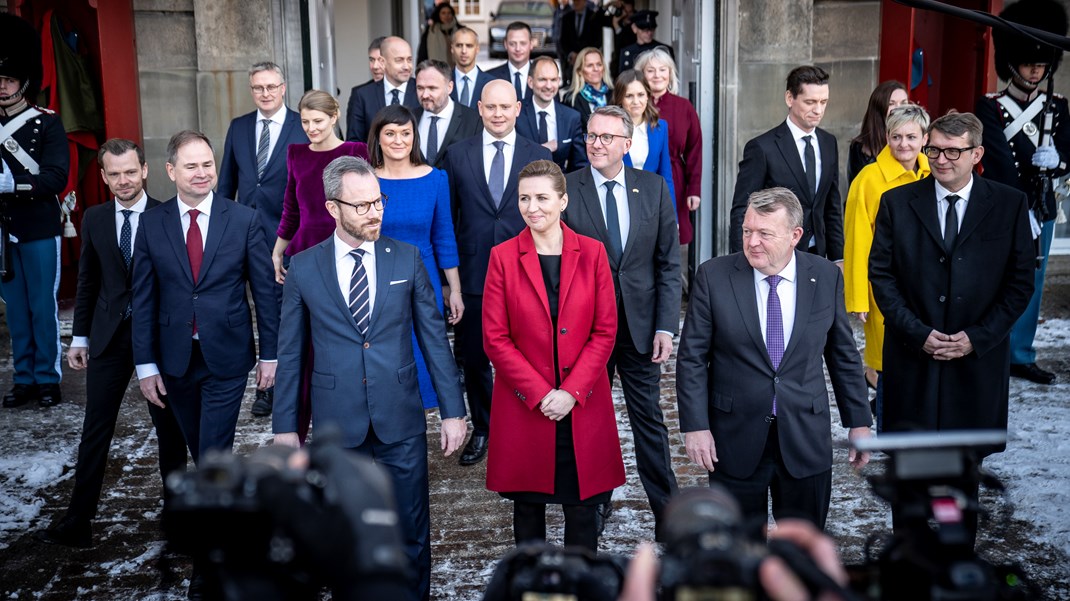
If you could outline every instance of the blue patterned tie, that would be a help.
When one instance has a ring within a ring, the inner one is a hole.
[[[123,209],[119,212],[123,213],[124,221],[121,230],[119,242],[125,265],[129,272],[132,259],[132,226],[130,222],[130,215],[134,212],[129,209]],[[129,318],[132,313],[132,306],[129,300],[123,312],[123,319]]]
[[[460,103],[465,106],[471,108],[471,93],[469,85],[470,79],[466,74],[462,79],[463,81],[463,85],[460,98]]]
[[[391,105],[396,105],[400,104],[399,93],[399,89],[395,89],[391,91],[392,96]]]
[[[504,176],[504,161],[505,163],[503,149],[506,142],[499,140],[492,143],[497,149],[492,159],[488,183],[489,189],[496,208],[500,206],[505,187]]]
[[[364,249],[353,249],[349,254],[354,258],[354,266],[352,272],[348,304],[359,331],[362,335],[366,335],[370,324],[370,294],[368,278],[362,260],[365,253]]]
[[[777,275],[773,275],[765,278],[769,285],[769,293],[767,303],[767,317],[766,340],[768,354],[774,369],[777,370],[783,357],[785,346],[783,317],[780,300],[777,291],[777,286],[783,278]],[[774,392],[771,416],[776,416],[776,396]]]
[[[257,155],[257,167],[258,179],[262,178],[264,172],[269,158],[270,138],[270,119],[261,119],[262,129],[258,144]]]

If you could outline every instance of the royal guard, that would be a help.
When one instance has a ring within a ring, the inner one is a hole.
[[[1012,186],[1026,193],[1030,201],[1030,219],[1037,250],[1037,268],[1035,274],[1035,289],[1028,307],[1017,321],[1010,334],[1011,375],[1045,385],[1054,384],[1056,375],[1037,366],[1034,338],[1037,327],[1048,254],[1051,246],[1057,210],[1052,181],[1070,172],[1070,116],[1067,99],[1053,92],[1053,78],[1061,59],[1062,51],[1025,35],[994,29],[995,67],[1000,79],[1009,83],[1005,89],[980,98],[975,113],[984,126],[983,138],[984,154],[981,160],[984,177]],[[1067,15],[1060,2],[1053,0],[1021,0],[1005,8],[1000,16],[1007,21],[1060,35],[1067,33]]]
[[[59,195],[67,185],[69,158],[65,129],[58,116],[33,104],[42,79],[40,39],[31,24],[16,16],[4,12],[0,17],[0,177],[0,214],[4,262],[0,294],[6,303],[6,319],[11,338],[14,369],[13,388],[2,399],[3,406],[10,409],[36,400],[41,406],[50,407],[60,402],[60,355],[59,324],[56,295],[60,278],[59,254],[62,225]]]

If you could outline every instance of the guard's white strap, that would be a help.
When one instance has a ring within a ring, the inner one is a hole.
[[[1004,128],[1005,139],[1010,140],[1020,132],[1026,124],[1042,111],[1046,103],[1046,95],[1042,93],[1024,110],[1007,95],[999,97],[996,101],[1013,117],[1013,121]],[[1034,146],[1038,146],[1039,138],[1039,130],[1032,134],[1026,133]]]
[[[13,136],[17,131],[31,119],[41,114],[40,110],[30,107],[18,115],[0,129],[0,144],[28,171],[35,176],[39,174],[39,164],[18,143]]]

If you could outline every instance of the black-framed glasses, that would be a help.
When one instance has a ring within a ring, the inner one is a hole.
[[[387,195],[381,194],[379,198],[373,201],[360,202],[356,203],[352,203],[333,198],[327,199],[333,202],[351,207],[355,209],[357,215],[364,215],[368,213],[373,205],[376,210],[382,212],[388,199]]]
[[[962,148],[941,148],[933,146],[926,146],[921,149],[924,155],[931,160],[937,160],[942,153],[950,161],[954,161],[960,158],[961,154],[974,149],[978,147],[973,146]]]
[[[285,85],[284,83],[278,85],[274,84],[263,86],[258,85],[256,86],[250,86],[252,91],[256,94],[261,95],[265,93],[273,94],[277,92],[281,87]]]
[[[600,140],[603,145],[607,146],[612,143],[614,138],[628,138],[628,136],[607,133],[601,134],[586,133],[582,136],[585,142],[592,145],[596,140]]]

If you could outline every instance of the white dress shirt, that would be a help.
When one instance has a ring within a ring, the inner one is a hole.
[[[339,288],[345,303],[349,304],[349,295],[352,282],[352,275],[355,263],[353,256],[349,254],[355,248],[365,250],[362,261],[368,280],[369,298],[368,306],[369,316],[374,316],[374,307],[377,285],[376,274],[375,245],[373,241],[365,241],[357,248],[344,241],[335,233],[333,237],[334,243],[337,277]]]
[[[540,107],[537,101],[533,101],[536,131],[537,134],[541,118],[540,112],[546,111],[547,115],[547,141],[553,141],[557,140],[556,111],[555,103],[552,100],[546,108]]]
[[[958,219],[958,226],[956,232],[961,228],[961,224],[968,205],[969,199],[974,181],[972,175],[969,181],[962,189],[952,192],[943,187],[939,182],[934,180],[937,203],[937,214],[939,222],[939,231],[941,235],[944,231],[946,213],[949,201],[945,198],[952,193],[960,197],[956,202],[956,212]]]
[[[816,170],[815,177],[815,182],[820,182],[822,167],[821,153],[815,128],[809,132],[802,130],[789,118],[785,121],[795,141],[796,146],[799,153],[800,162],[803,166],[805,172],[805,153],[806,141],[802,139],[806,136],[810,136],[810,142],[814,149]]]
[[[795,319],[797,282],[797,266],[795,253],[792,252],[789,262],[778,274],[782,279],[778,284],[777,291],[781,307],[785,350],[790,340]],[[767,306],[770,287],[766,280],[767,276],[757,270],[753,270],[758,314],[763,340],[767,340]]]
[[[607,191],[604,184],[611,179],[617,184],[614,188],[613,194],[617,210],[622,248],[627,248],[628,235],[630,228],[630,214],[627,199],[627,189],[625,185],[625,171],[624,167],[612,178],[606,178],[596,169],[592,167],[591,170],[598,195],[603,217],[605,220],[607,201]]]
[[[285,121],[286,111],[286,107],[280,107],[271,117],[267,117],[261,112],[257,110],[257,119],[255,133],[254,144],[259,144],[260,137],[264,126],[263,122],[264,118],[269,120],[268,126],[270,135],[268,153],[269,160],[273,154],[277,143],[281,136],[281,131]]]
[[[641,123],[633,128],[632,143],[629,153],[632,163],[633,168],[639,169],[643,169],[649,153],[648,125],[645,120]]]
[[[447,103],[443,110],[437,114],[427,110],[423,111],[418,125],[418,129],[420,140],[421,152],[426,156],[431,117],[439,117],[437,124],[437,146],[439,154],[441,155],[443,141],[454,112],[455,102],[447,97]]]
[[[467,77],[468,81],[470,100],[469,108],[476,108],[476,102],[481,99],[476,96],[476,84],[480,70],[477,66],[473,66],[472,70],[467,73],[462,72],[459,67],[454,67],[454,91],[459,101],[461,99],[464,88],[464,78]]]
[[[503,149],[504,161],[504,174],[503,181],[506,187],[508,186],[515,149],[516,137],[516,133],[515,128],[500,140],[505,142]],[[482,133],[483,155],[483,166],[485,181],[489,181],[490,175],[491,163],[497,151],[493,143],[499,140],[484,129]]]
[[[386,107],[392,104],[393,98],[392,91],[395,89],[399,90],[398,98],[400,104],[404,105],[408,81],[404,82],[399,86],[394,86],[385,76],[383,80],[384,85],[385,95],[384,99]]]

